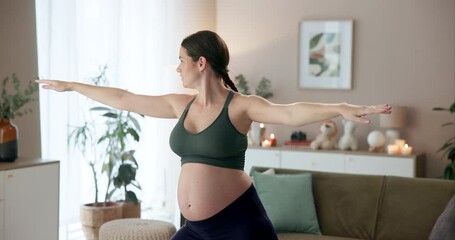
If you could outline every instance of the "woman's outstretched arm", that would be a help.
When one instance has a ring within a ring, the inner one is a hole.
[[[156,96],[138,95],[122,89],[110,87],[98,86],[75,82],[71,82],[55,80],[36,80],[37,83],[43,84],[41,88],[52,90],[59,92],[74,91],[79,93],[96,101],[118,109],[129,111],[153,117],[164,118],[174,118],[178,117],[184,106],[191,98],[191,95],[181,94],[171,94]]]
[[[247,114],[252,121],[270,123],[282,124],[292,126],[299,126],[329,119],[339,116],[341,116],[348,120],[364,124],[369,123],[369,119],[364,117],[371,114],[391,114],[391,106],[386,104],[382,105],[375,105],[363,106],[344,103],[329,104],[317,103],[298,102],[289,104],[275,104],[270,102],[265,99],[255,96],[246,96],[244,100],[247,101]]]

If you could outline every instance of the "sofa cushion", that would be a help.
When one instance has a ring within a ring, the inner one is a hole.
[[[451,240],[455,239],[455,196],[453,196],[447,205],[445,209],[441,215],[440,215],[433,228],[430,235],[429,240]]]
[[[363,239],[373,239],[375,227],[377,220],[377,210],[379,205],[381,192],[383,187],[384,176],[374,176],[353,174],[335,173],[324,173],[313,173],[313,191],[321,230],[324,235],[340,236]]]
[[[260,173],[264,174],[275,174],[275,170],[272,168],[270,168],[266,170]],[[250,176],[251,180],[253,183],[254,186],[254,180],[253,176]],[[252,173],[255,171],[251,172]]]
[[[449,201],[455,193],[455,185],[453,181],[437,179],[427,179],[396,177],[387,177],[386,185],[378,215],[378,221],[375,239],[380,240],[411,240],[428,239],[431,231],[435,223]]]
[[[258,194],[274,227],[277,232],[298,232],[320,234],[320,231],[313,199],[311,174],[307,173],[299,174],[286,174],[276,175],[264,174],[257,172],[253,172],[253,177]]]

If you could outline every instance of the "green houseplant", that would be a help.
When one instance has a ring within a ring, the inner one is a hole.
[[[90,108],[88,120],[84,121],[80,126],[75,127],[68,137],[69,143],[79,150],[87,161],[90,167],[92,172],[95,191],[95,198],[93,203],[86,204],[81,207],[81,219],[85,234],[88,239],[97,239],[99,227],[105,222],[114,219],[124,217],[140,217],[140,207],[138,199],[136,195],[130,188],[141,189],[139,184],[136,180],[136,172],[138,168],[138,164],[134,156],[135,150],[128,149],[130,143],[135,142],[139,142],[140,138],[139,134],[141,130],[139,122],[133,113],[119,110],[103,106],[94,106]],[[94,85],[103,85],[107,84],[106,73],[106,66],[101,69],[100,74],[91,80]],[[100,177],[105,177],[106,183],[106,187],[104,193],[104,201],[100,202],[98,198],[100,193]],[[128,213],[132,207],[134,214]],[[116,205],[121,205],[119,211]],[[96,104],[91,100],[92,105]],[[96,219],[103,219],[99,221]]]
[[[1,86],[0,109],[0,161],[12,162],[18,157],[18,135],[17,127],[10,121],[13,119],[24,115],[32,111],[30,108],[25,108],[25,105],[36,99],[35,94],[38,90],[38,85],[29,81],[27,85],[24,89],[21,89],[21,82],[13,72],[11,79],[13,81],[11,82],[9,76],[3,79]],[[8,83],[12,83],[12,86]]]
[[[446,179],[455,180],[455,130],[451,131],[454,132],[454,136],[450,137],[442,146],[438,151],[439,152],[443,152],[443,156],[445,157],[445,155],[450,162],[445,166],[444,173],[443,177]],[[436,107],[432,109],[435,111],[447,111],[451,114],[455,114],[455,102],[448,108]],[[455,124],[455,120],[453,121],[442,124],[442,127],[454,126]]]
[[[9,76],[3,79],[2,84],[2,88],[0,102],[0,118],[14,119],[16,116],[19,117],[31,112],[32,110],[29,108],[24,108],[27,103],[34,101],[36,96],[35,94],[38,90],[38,85],[30,81],[24,89],[21,89],[21,81],[17,77],[17,76],[14,72],[11,77],[13,87],[9,86],[10,80]]]
[[[76,148],[88,159],[88,163],[92,171],[95,188],[95,197],[94,202],[98,203],[99,188],[98,175],[105,175],[107,178],[107,184],[104,198],[104,202],[111,201],[115,194],[123,191],[123,201],[138,203],[137,195],[127,187],[134,187],[141,190],[139,183],[135,180],[138,164],[134,156],[135,151],[127,148],[128,144],[132,141],[139,142],[140,138],[139,134],[141,130],[139,122],[133,113],[102,106],[95,106],[90,108],[90,113],[97,113],[96,116],[91,115],[90,119],[83,122],[83,124],[74,128],[70,134],[68,139],[70,143]],[[92,83],[96,85],[106,84],[106,66],[101,71],[100,75],[92,79]],[[96,168],[100,160],[103,163],[99,172]],[[87,153],[90,148],[92,154],[90,158]]]
[[[137,142],[140,140],[139,133],[141,129],[139,123],[132,113],[105,107],[94,107],[89,110],[95,112],[99,112],[99,118],[89,121],[84,122],[83,125],[76,127],[70,135],[70,141],[76,145],[85,156],[87,151],[87,147],[93,147],[98,149],[92,152],[97,152],[101,149],[104,149],[97,159],[96,154],[93,160],[89,161],[89,165],[92,171],[95,188],[95,203],[99,202],[98,198],[99,192],[98,175],[105,175],[107,178],[107,184],[105,193],[104,202],[111,201],[114,194],[122,190],[123,192],[123,197],[122,201],[137,203],[139,202],[135,193],[127,188],[134,187],[141,190],[139,183],[135,180],[138,164],[134,156],[135,151],[126,149],[128,141],[132,140]],[[102,161],[101,172],[96,171],[97,162]]]
[[[136,173],[139,166],[134,156],[135,150],[125,149],[129,141],[139,142],[140,138],[139,134],[141,129],[138,121],[132,113],[105,107],[96,107],[91,109],[93,111],[101,111],[101,116],[105,118],[105,130],[102,135],[98,140],[98,144],[105,142],[106,149],[105,153],[106,159],[102,167],[102,173],[107,174],[108,178],[105,199],[107,201],[116,200],[123,203],[123,217],[140,217],[140,205],[137,196],[131,188],[142,189],[136,179]]]
[[[271,82],[268,78],[263,77],[258,84],[258,85],[255,90],[255,95],[260,96],[266,99],[273,97],[273,94],[271,90],[270,91],[271,86]],[[248,82],[242,74],[237,75],[235,78],[236,85],[240,93],[245,95],[249,95],[251,94],[249,90]]]

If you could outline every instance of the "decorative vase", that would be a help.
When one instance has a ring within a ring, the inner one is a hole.
[[[1,118],[0,121],[0,162],[13,162],[17,159],[18,155],[18,133],[17,128],[15,125],[11,123],[10,119],[6,118]]]

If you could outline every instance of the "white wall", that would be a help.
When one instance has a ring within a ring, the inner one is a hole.
[[[447,161],[435,153],[445,140],[454,135],[449,128],[441,129],[440,124],[451,120],[448,114],[430,110],[435,106],[447,106],[455,100],[455,48],[454,44],[455,8],[453,0],[438,0],[434,1],[420,0],[372,0],[368,1],[346,0],[251,0],[247,1],[235,0],[216,0],[216,21],[207,24],[216,24],[217,31],[228,43],[232,55],[230,67],[232,77],[242,72],[250,81],[253,87],[262,76],[271,79],[275,96],[272,101],[283,103],[298,101],[337,102],[344,101],[361,104],[388,103],[409,106],[409,126],[402,130],[402,135],[419,152],[425,152],[427,156],[426,168],[428,176],[440,176],[443,168]],[[298,23],[305,19],[353,19],[355,23],[353,74],[353,89],[349,91],[311,90],[297,89],[298,73]],[[34,0],[1,0],[0,7],[0,79],[15,72],[24,82],[37,77],[35,10]],[[21,156],[40,156],[39,110],[38,102],[30,104],[33,110],[33,114],[14,120],[20,130],[19,148]],[[366,136],[372,129],[378,129],[377,117],[373,117],[371,125],[360,127],[357,134],[366,149]],[[281,143],[288,138],[293,128],[278,126],[272,126],[270,131],[277,132]],[[306,130],[311,138],[316,134],[316,125],[310,125],[299,129]]]
[[[38,76],[37,63],[36,27],[35,12],[35,0],[22,0],[18,1],[12,0],[0,0],[0,80],[2,80],[7,76],[11,76],[14,72],[23,83],[22,87],[29,81],[34,79]],[[40,157],[41,153],[40,139],[39,108],[38,100],[25,106],[31,108],[33,112],[25,116],[15,118],[12,122],[18,126],[19,134],[19,156],[28,157]]]
[[[248,0],[217,0],[217,31],[225,40],[230,48],[231,56],[231,77],[241,73],[250,81],[250,89],[264,76],[270,79],[275,96],[271,100],[275,102],[286,103],[297,101],[330,102],[348,102],[358,104],[378,104],[385,103],[408,106],[409,110],[408,114],[408,126],[402,130],[402,137],[419,152],[423,152],[427,154],[426,168],[428,177],[442,176],[442,170],[448,161],[435,152],[453,133],[450,128],[442,129],[440,124],[451,120],[449,114],[431,111],[434,106],[448,107],[455,99],[455,48],[454,44],[455,14],[454,0],[438,0],[434,1],[422,0],[372,0],[368,1],[348,0]],[[353,65],[353,89],[348,91],[324,90],[302,90],[297,87],[298,77],[299,21],[315,19],[353,19],[355,23]],[[300,128],[292,128],[281,126],[269,126],[270,132],[278,132],[279,144],[288,139],[293,129],[302,129],[308,133],[310,138],[315,138],[317,125],[313,124]],[[377,116],[373,116],[371,125],[359,127],[357,133],[363,149],[367,149],[366,136],[372,130],[379,129]]]

